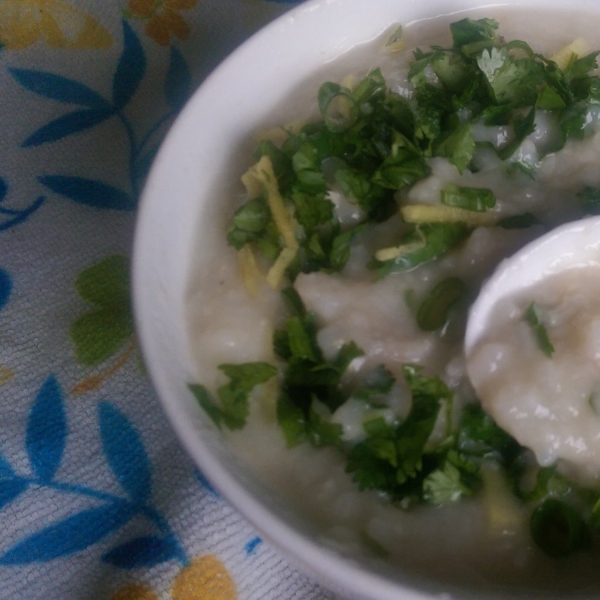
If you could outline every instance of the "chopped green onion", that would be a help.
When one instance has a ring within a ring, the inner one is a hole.
[[[466,289],[464,282],[457,278],[453,277],[444,280],[437,284],[429,293],[418,309],[416,317],[417,323],[422,330],[427,331],[435,331],[443,327],[448,320],[448,314],[451,307],[464,296]]]
[[[577,197],[580,199],[582,208],[586,214],[593,215],[600,214],[600,188],[589,186],[583,188],[581,192],[577,193]]]
[[[332,132],[343,132],[352,127],[359,117],[359,110],[351,92],[338,84],[330,82],[326,82],[320,88],[318,94],[318,104],[326,126]]]
[[[388,39],[386,45],[386,47],[392,46],[396,44],[401,40],[403,32],[403,29],[401,25],[400,25]]]
[[[487,209],[495,206],[496,200],[494,194],[490,189],[484,188],[478,188],[460,187],[453,184],[450,184],[441,190],[441,200],[443,204],[478,212],[485,212]]]
[[[588,527],[577,510],[564,502],[554,498],[549,498],[534,510],[530,522],[531,534],[536,544],[548,555],[552,557],[559,557],[568,556],[588,546],[590,541],[590,532]]]

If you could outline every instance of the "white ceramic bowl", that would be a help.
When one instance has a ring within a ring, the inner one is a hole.
[[[292,514],[257,482],[229,448],[188,391],[187,382],[196,380],[194,361],[187,338],[185,298],[200,230],[209,231],[225,181],[232,179],[226,169],[258,123],[265,120],[303,79],[324,63],[331,60],[359,43],[374,39],[396,23],[403,24],[486,5],[478,0],[309,0],[272,23],[235,51],[205,82],[187,104],[163,144],[147,182],[139,213],[133,260],[134,303],[139,337],[149,373],[173,428],[192,457],[216,488],[266,537],[324,583],[347,598],[382,600],[412,600],[443,597],[476,598],[509,597],[501,591],[482,594],[473,589],[449,590],[439,583],[409,572],[377,570],[347,559],[320,545],[310,525]],[[564,8],[564,0],[504,0],[492,6],[525,6],[545,8]],[[570,0],[570,9],[600,12],[599,0]],[[510,598],[531,596],[511,593]]]

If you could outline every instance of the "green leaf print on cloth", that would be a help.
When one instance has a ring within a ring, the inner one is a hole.
[[[74,344],[78,362],[87,366],[95,366],[105,361],[119,351],[133,335],[133,321],[129,295],[129,269],[127,259],[120,255],[113,255],[82,271],[76,278],[76,290],[81,297],[93,306],[93,309],[74,321],[70,329],[70,336]]]

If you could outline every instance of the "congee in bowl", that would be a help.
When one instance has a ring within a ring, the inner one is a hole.
[[[600,436],[600,309],[591,310],[591,331],[563,290],[574,285],[588,286],[597,297],[599,269],[537,290],[506,308],[489,344],[503,347],[508,358],[500,367],[491,349],[477,359],[478,376],[500,392],[481,403],[467,374],[463,339],[468,312],[481,287],[502,260],[560,224],[600,212],[600,83],[598,61],[600,16],[496,6],[412,23],[391,23],[383,35],[344,54],[303,81],[269,118],[256,123],[229,166],[232,184],[201,228],[202,250],[190,277],[187,301],[188,333],[197,368],[187,383],[196,401],[248,469],[294,513],[312,525],[322,546],[378,569],[419,573],[452,588],[566,592],[598,590],[600,550],[600,465],[595,447]],[[572,316],[590,339],[574,361],[585,364],[585,383],[561,362]],[[548,422],[566,421],[558,433],[547,434]],[[540,369],[526,368],[519,357],[524,352]],[[565,421],[564,415],[584,410],[583,417]],[[556,402],[543,404],[541,397],[552,393]],[[502,387],[514,377],[526,383]]]

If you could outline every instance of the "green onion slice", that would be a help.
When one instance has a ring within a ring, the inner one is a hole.
[[[445,325],[448,319],[448,314],[451,307],[459,300],[463,297],[466,291],[466,286],[464,282],[457,278],[453,277],[444,280],[437,284],[429,293],[418,309],[416,317],[417,323],[422,330],[427,331],[434,331],[439,329]]]
[[[340,133],[346,131],[354,125],[359,117],[359,109],[354,98],[350,90],[335,83],[327,82],[320,87],[318,94],[318,100],[319,108],[324,119],[327,129],[335,133]]]

